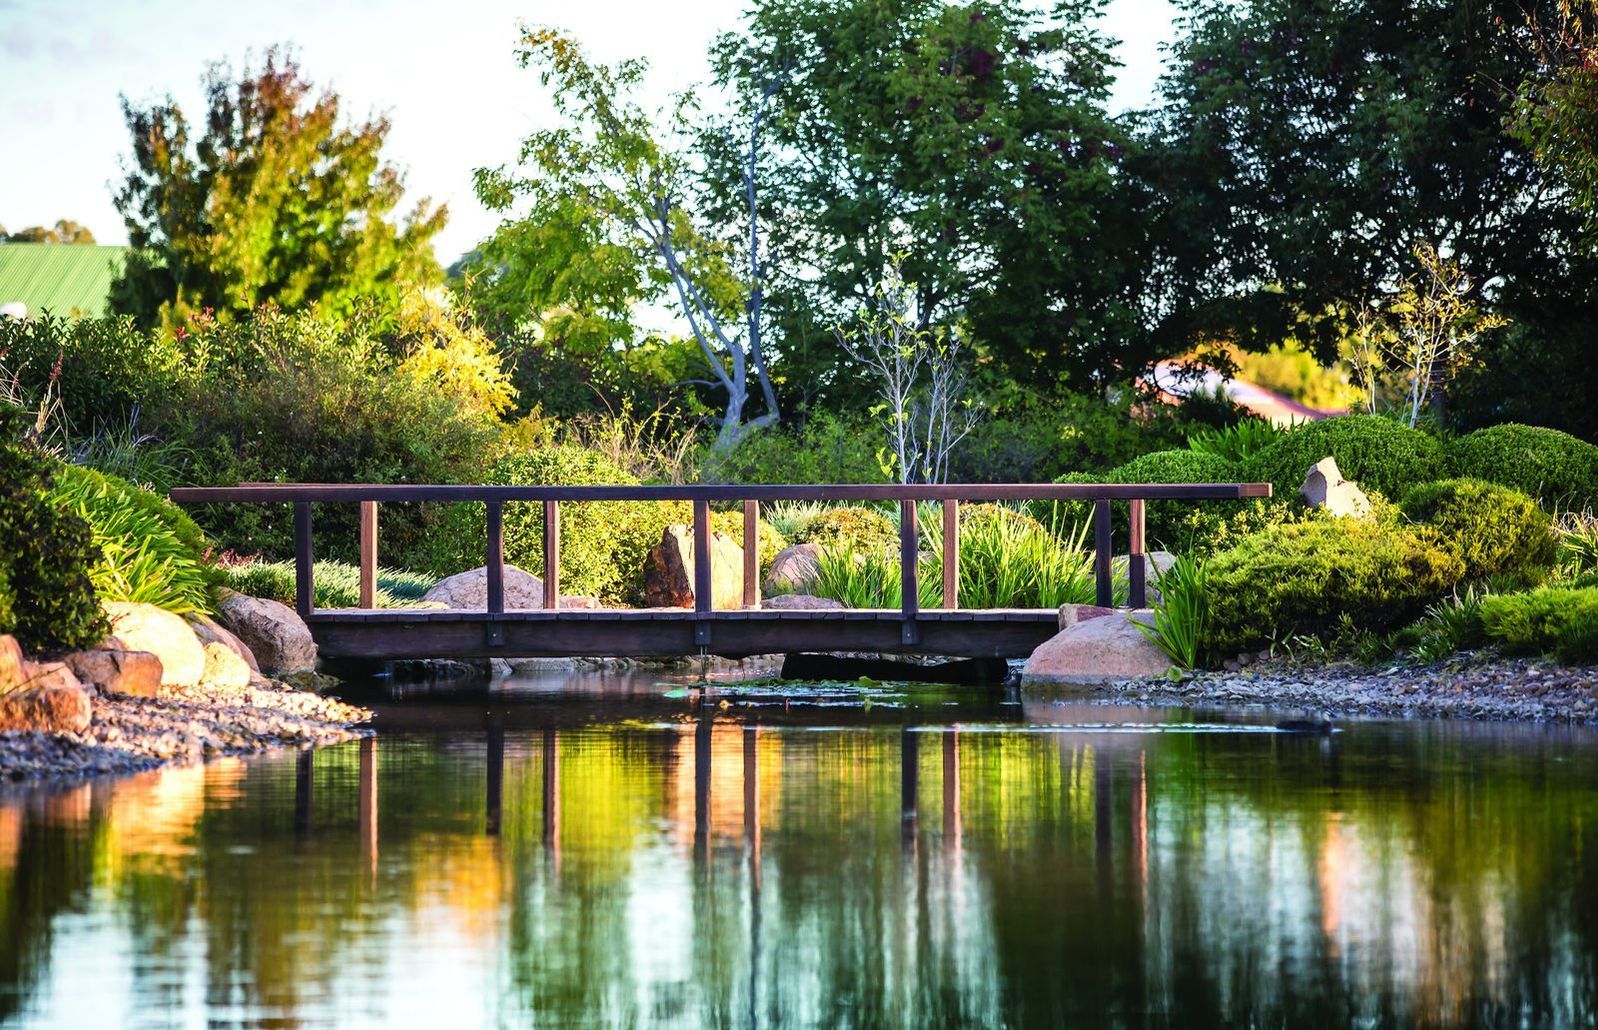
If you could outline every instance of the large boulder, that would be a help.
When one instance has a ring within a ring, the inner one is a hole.
[[[230,592],[219,605],[218,621],[238,636],[254,655],[263,675],[276,676],[315,670],[318,649],[309,628],[293,609],[277,601]],[[204,664],[202,650],[201,671]]]
[[[643,601],[647,607],[692,607],[695,602],[694,586],[695,572],[692,531],[686,525],[674,524],[663,530],[661,541],[646,556]],[[719,609],[735,609],[742,607],[743,587],[743,550],[732,538],[724,533],[712,533],[710,538],[712,566],[712,607]]]
[[[24,681],[24,671],[26,663],[19,644],[13,636],[0,634],[0,693],[14,688]]]
[[[252,678],[252,670],[239,655],[222,643],[213,641],[204,645],[205,665],[202,680],[204,686],[220,690],[238,690],[248,685]]]
[[[1357,483],[1344,479],[1334,457],[1328,456],[1309,468],[1300,492],[1308,506],[1323,510],[1334,516],[1361,518],[1369,517],[1372,512],[1371,503]]]
[[[82,683],[96,685],[104,692],[152,699],[158,695],[164,668],[158,656],[151,652],[107,649],[98,649],[68,654],[63,661]]]
[[[1058,622],[1060,630],[1064,630],[1081,622],[1116,614],[1120,609],[1090,604],[1067,603],[1061,606],[1058,613]]]
[[[763,590],[774,595],[783,593],[805,594],[813,587],[817,576],[817,558],[821,549],[820,545],[812,542],[793,545],[779,552],[773,560],[763,582]]]
[[[189,621],[202,645],[219,643],[235,653],[249,668],[252,672],[260,673],[260,666],[251,649],[235,634],[210,617],[202,614],[189,615]]]
[[[1117,613],[1077,622],[1036,648],[1022,671],[1022,688],[1096,684],[1125,679],[1166,675],[1171,666],[1170,659],[1134,623],[1152,624],[1152,612],[1146,609],[1125,613]]]
[[[449,609],[487,611],[487,567],[480,567],[444,578],[430,588],[423,598],[424,602],[440,603]],[[543,585],[540,578],[508,563],[504,566],[503,585],[504,607],[509,610],[542,608],[544,600]]]
[[[24,731],[58,733],[81,733],[88,729],[92,718],[92,702],[89,691],[83,687],[65,664],[57,662],[40,665],[28,664],[26,686],[0,694],[0,731]]]
[[[200,682],[205,664],[203,647],[189,624],[181,617],[151,604],[132,602],[104,602],[103,606],[111,625],[111,636],[103,647],[111,650],[151,652],[160,660],[162,671],[160,682],[164,685],[194,686]]]

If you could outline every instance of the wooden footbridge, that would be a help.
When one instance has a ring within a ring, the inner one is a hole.
[[[175,489],[170,496],[178,503],[292,504],[294,523],[297,610],[310,626],[324,658],[349,661],[484,657],[654,657],[707,654],[729,657],[808,651],[851,651],[979,657],[1024,657],[1058,630],[1054,609],[968,609],[959,607],[959,506],[964,501],[1084,501],[1092,503],[1097,604],[1112,606],[1112,502],[1126,502],[1130,513],[1128,591],[1133,608],[1145,604],[1144,507],[1147,500],[1202,501],[1271,496],[1268,483],[1156,484],[1050,484],[543,486],[252,483],[232,487]],[[778,500],[899,503],[902,602],[897,609],[798,610],[761,608],[758,556],[759,505]],[[692,502],[695,606],[691,609],[565,609],[560,607],[560,529],[563,503],[606,501]],[[481,610],[376,609],[379,504],[481,502],[485,507],[487,605]],[[360,505],[360,608],[316,609],[313,604],[313,504]],[[504,599],[503,510],[508,503],[542,504],[545,565],[542,609],[506,609]],[[740,503],[743,511],[743,606],[733,611],[712,608],[710,506]],[[942,606],[930,610],[919,607],[917,505],[940,504],[943,525]]]

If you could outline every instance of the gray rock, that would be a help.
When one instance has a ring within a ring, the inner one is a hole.
[[[278,677],[315,670],[318,649],[309,628],[293,609],[279,602],[230,592],[219,605],[218,620],[239,637],[255,656],[264,675]]]
[[[763,591],[774,594],[784,593],[805,594],[814,584],[817,573],[817,557],[820,552],[820,545],[815,543],[801,543],[784,549],[774,558],[763,582]]]
[[[1339,517],[1367,518],[1372,514],[1372,507],[1368,498],[1355,482],[1344,479],[1334,458],[1329,456],[1323,459],[1310,468],[1300,489],[1301,494],[1308,505]]]
[[[443,604],[450,609],[483,611],[487,609],[487,567],[480,567],[447,577],[434,585],[424,596],[423,601]],[[503,582],[504,604],[507,610],[542,609],[544,599],[542,579],[508,563],[504,568]]]
[[[1122,679],[1165,675],[1171,666],[1170,660],[1133,622],[1151,624],[1152,612],[1145,609],[1126,613],[1117,613],[1080,621],[1066,628],[1036,649],[1023,668],[1022,688],[1103,683]]]
[[[772,610],[830,610],[843,609],[847,607],[844,603],[836,599],[804,594],[781,594],[761,599],[761,608]]]

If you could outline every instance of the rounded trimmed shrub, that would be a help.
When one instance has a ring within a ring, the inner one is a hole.
[[[1397,497],[1414,484],[1438,479],[1444,464],[1442,445],[1429,434],[1377,415],[1346,415],[1301,425],[1241,464],[1244,480],[1272,482],[1276,496],[1295,499],[1310,467],[1329,455],[1335,458],[1342,474],[1366,490]]]
[[[1319,519],[1308,522],[1275,526],[1243,539],[1237,547],[1213,556],[1208,562],[1209,626],[1206,651],[1213,657],[1225,658],[1299,635],[1327,636],[1345,626],[1383,631],[1415,620],[1462,578],[1465,563],[1430,532],[1353,519]]]
[[[858,549],[888,548],[897,544],[898,533],[892,522],[879,512],[865,507],[830,508],[814,518],[805,528],[801,538],[795,543],[816,543],[824,549],[849,541]]]
[[[1065,483],[1167,483],[1182,484],[1238,481],[1242,472],[1237,464],[1218,455],[1186,449],[1174,449],[1145,454],[1104,473],[1074,473],[1059,479]],[[1145,530],[1148,541],[1171,549],[1186,550],[1188,541],[1195,531],[1195,511],[1208,518],[1225,518],[1235,513],[1244,503],[1239,501],[1194,501],[1154,500],[1145,505]],[[1054,506],[1044,501],[1033,507],[1042,520],[1066,533],[1091,516],[1091,502],[1071,501]],[[1114,506],[1114,534],[1117,548],[1124,549],[1127,544],[1127,504],[1118,501]]]
[[[1572,664],[1591,664],[1598,661],[1598,588],[1556,588],[1544,587],[1528,592],[1486,596],[1482,601],[1481,618],[1485,636],[1507,652],[1528,654],[1543,653]]]
[[[1412,489],[1401,502],[1404,514],[1436,530],[1442,544],[1462,558],[1466,579],[1500,575],[1539,579],[1554,563],[1559,545],[1552,518],[1527,495],[1511,488],[1475,479],[1454,479],[1425,484]]]
[[[15,635],[25,649],[46,652],[84,648],[99,642],[109,630],[89,574],[99,557],[88,524],[61,505],[53,495],[55,464],[26,441],[28,418],[16,408],[0,404],[0,633]]]
[[[1451,442],[1446,453],[1451,473],[1511,487],[1539,500],[1547,509],[1583,509],[1598,505],[1598,447],[1558,430],[1513,423],[1506,423],[1474,431]]]

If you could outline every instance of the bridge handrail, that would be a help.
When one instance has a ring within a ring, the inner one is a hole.
[[[1130,502],[1129,603],[1140,608],[1146,602],[1144,520],[1146,500],[1219,500],[1270,497],[1270,483],[1132,484],[1030,483],[743,485],[739,484],[546,486],[325,483],[245,483],[234,486],[179,488],[169,494],[176,503],[290,503],[294,505],[296,605],[302,617],[313,613],[313,561],[311,516],[313,503],[358,503],[360,507],[360,605],[374,608],[377,561],[377,505],[381,502],[484,502],[486,509],[487,612],[504,613],[503,504],[510,502],[543,503],[544,607],[559,607],[559,507],[562,502],[605,501],[692,501],[695,612],[705,619],[695,630],[701,644],[709,644],[711,610],[710,503],[743,501],[744,605],[752,607],[759,604],[758,532],[759,504],[768,501],[897,501],[901,504],[900,537],[903,643],[918,641],[918,502],[940,502],[943,520],[943,608],[958,608],[959,506],[961,501],[1076,500],[1093,502],[1096,598],[1103,607],[1113,605],[1111,502]]]

